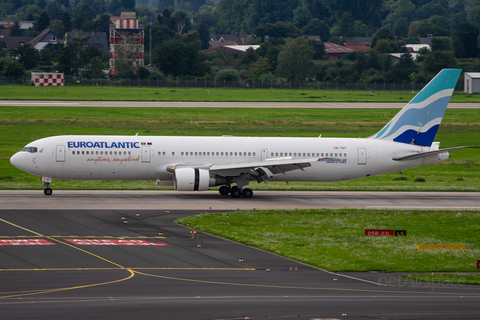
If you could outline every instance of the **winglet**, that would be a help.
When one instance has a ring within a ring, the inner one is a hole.
[[[431,146],[460,75],[462,69],[443,69],[386,125],[376,134],[369,138],[379,139],[423,146]]]

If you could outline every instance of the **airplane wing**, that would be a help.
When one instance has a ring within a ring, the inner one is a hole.
[[[466,146],[463,146],[459,147],[455,147],[438,150],[431,151],[418,153],[411,154],[404,156],[398,156],[391,158],[396,161],[401,161],[417,159],[436,154],[459,150],[460,149],[467,148]]]
[[[257,169],[268,169],[273,174],[283,173],[294,170],[303,170],[303,168],[310,167],[312,163],[320,160],[323,158],[313,158],[293,159],[289,157],[287,158],[275,158],[262,161],[240,163],[224,164],[213,164],[210,168],[210,172],[216,174],[223,176],[236,176],[253,171],[257,171]]]

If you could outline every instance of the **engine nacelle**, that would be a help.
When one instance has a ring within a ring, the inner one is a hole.
[[[174,174],[174,186],[175,190],[182,191],[204,191],[208,189],[210,185],[210,181],[209,170],[204,169],[192,168],[186,167],[188,168],[179,168],[175,169]]]

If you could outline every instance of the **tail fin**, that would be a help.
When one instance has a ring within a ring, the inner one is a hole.
[[[462,69],[443,69],[381,130],[369,138],[387,140],[409,144],[424,146],[431,146],[460,75]]]

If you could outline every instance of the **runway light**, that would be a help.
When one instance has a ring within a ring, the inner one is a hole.
[[[122,216],[122,220],[125,220],[127,218],[124,216]]]
[[[343,312],[342,317],[346,317],[346,313],[344,313]]]
[[[169,210],[166,210],[166,213],[169,213]]]
[[[129,222],[126,220],[124,220],[124,224],[127,224]]]
[[[294,267],[296,268],[293,270],[298,271],[298,267]]]
[[[291,267],[290,266],[289,271],[293,271],[293,267]]]
[[[163,236],[163,232],[159,232],[159,235],[162,236]]]
[[[140,213],[136,213],[136,216],[139,217],[140,215]]]
[[[265,270],[268,272],[270,272],[270,269],[268,268]]]
[[[333,281],[336,282],[337,280],[337,278],[334,278]]]
[[[200,243],[199,245],[197,245],[198,248],[202,248],[201,247]]]
[[[243,262],[243,258],[241,258],[240,257],[239,262]]]

